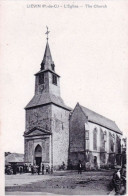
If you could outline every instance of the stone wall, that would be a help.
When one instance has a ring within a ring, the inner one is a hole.
[[[60,96],[60,80],[58,76],[57,77],[57,85],[52,83],[52,73],[50,72],[44,72],[44,84],[39,84],[39,75],[36,75],[35,82],[35,93],[36,95],[44,93],[48,93],[53,94],[57,96]]]
[[[77,105],[74,110],[71,116],[69,125],[70,133],[70,152],[75,152],[84,151],[85,149],[85,122],[87,121],[85,116],[80,107]]]
[[[50,131],[51,129],[51,117],[52,113],[51,110],[51,106],[50,104],[42,107],[41,106],[39,107],[26,110],[26,129],[25,129],[26,131],[24,132],[27,132],[33,128],[36,127],[41,127],[43,129]]]
[[[66,110],[61,108],[54,105],[52,105],[52,144],[53,148],[52,152],[53,164],[54,168],[58,169],[61,164],[62,166],[62,163],[63,161],[66,165],[67,167],[68,157],[69,139],[69,111]]]
[[[88,122],[89,130],[89,149],[92,153],[92,157],[97,156],[97,160],[98,168],[106,166],[114,165],[115,163],[115,156],[117,152],[116,151],[117,146],[116,141],[117,134],[121,139],[121,135],[116,133],[115,132],[104,127],[91,122]],[[94,150],[93,145],[93,133],[94,129],[97,129],[97,150]],[[111,150],[111,145],[110,147],[111,141],[113,138],[113,153]],[[102,133],[103,134],[105,134],[103,138],[103,135],[101,139],[101,131]],[[104,148],[103,149],[103,144],[104,144]],[[91,164],[92,166],[94,165],[92,164]],[[104,143],[105,142],[105,145]]]
[[[40,128],[46,130],[51,131],[51,105],[46,105],[46,106],[29,109],[26,110],[26,126],[25,133],[26,133],[36,127],[36,128]],[[38,131],[39,133],[38,129],[34,131],[34,132],[30,134],[32,136],[30,137],[25,137],[25,150],[24,148],[25,156],[25,161],[28,162],[34,163],[34,158],[35,160],[34,153],[35,148],[39,143],[42,149],[42,161],[45,162],[49,163],[50,161],[50,155],[49,149],[50,145],[49,143],[49,139],[43,137],[42,135],[37,138],[32,135],[34,134],[38,135]],[[40,132],[39,134],[40,136]]]
[[[27,136],[25,139],[25,162],[33,164],[34,162],[35,164],[35,150],[38,144],[39,145],[40,145],[42,150],[41,154],[42,158],[42,162],[45,163],[50,164],[50,136],[43,136],[39,138],[38,136],[38,138],[34,137],[29,138]]]
[[[77,104],[70,118],[69,127],[70,132],[69,137],[70,142],[69,157],[70,164],[77,166],[79,160],[81,160],[83,162],[85,159],[85,127],[85,123],[87,120],[83,112],[79,106],[78,104]]]
[[[25,162],[32,163],[33,163],[33,159],[34,153],[33,155],[34,145],[34,141],[33,140],[29,140],[25,139],[25,150],[24,148],[25,152],[24,155],[25,153]]]
[[[48,72],[45,72],[44,75],[44,84],[40,85],[39,84],[39,75],[36,75],[35,82],[35,94],[37,95],[41,93],[43,92],[44,93],[48,93],[49,91],[49,85]],[[43,91],[41,92],[40,90],[40,86],[42,86]]]
[[[120,157],[116,155],[119,150],[119,146],[121,135],[115,132],[104,127],[88,121],[80,107],[79,104],[77,104],[71,116],[70,121],[70,135],[69,133],[70,139],[70,143],[69,154],[70,164],[74,165],[75,166],[77,165],[79,158],[82,162],[83,166],[87,167],[90,169],[110,166],[115,164],[115,158],[119,161]],[[89,131],[89,140],[85,140],[85,131]],[[98,147],[94,148],[94,138],[96,142]],[[113,141],[113,151],[112,153],[111,146],[111,141]],[[94,136],[94,130],[96,130],[96,134],[97,140]],[[87,130],[84,129],[87,128]]]
[[[51,72],[47,73],[49,74],[49,93],[53,94],[57,96],[60,96],[60,80],[58,76],[57,78],[57,85],[53,84],[52,81],[52,73]]]
[[[25,160],[28,162],[33,162],[34,158],[34,151],[37,144],[40,144],[42,148],[42,161],[54,166],[54,168],[58,169],[62,164],[63,161],[67,167],[68,160],[69,140],[69,111],[59,107],[52,104],[45,106],[26,110],[26,133],[36,127],[37,127],[37,130],[34,130],[33,133],[28,134],[30,135],[29,139],[26,135],[25,146]],[[50,131],[52,135],[50,136],[49,140],[40,136],[38,138],[38,139],[34,137],[34,134],[38,135],[40,135],[40,131],[38,131],[38,127],[45,130]],[[33,147],[29,148],[29,147],[31,143],[31,139],[33,142]]]

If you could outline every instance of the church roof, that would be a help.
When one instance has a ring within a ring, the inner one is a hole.
[[[34,97],[32,99],[25,108],[26,109],[38,106],[52,103],[61,107],[70,111],[72,110],[72,109],[65,105],[65,104],[62,98],[58,96],[52,95],[54,94],[46,93],[41,93],[43,94],[34,95]]]
[[[115,122],[97,113],[87,108],[80,105],[80,106],[82,109],[82,110],[87,117],[88,117],[88,121],[92,122],[107,128],[120,134],[122,134],[122,133],[118,127]]]
[[[43,59],[43,63],[46,64],[50,61],[52,62],[52,58],[50,50],[49,43],[47,42],[44,55]]]
[[[24,154],[14,153],[12,153],[10,154],[5,157],[5,161],[6,163],[9,162],[7,163],[16,162],[24,162]]]
[[[55,72],[55,71],[48,69],[44,69],[46,70],[41,70],[35,74],[35,76],[41,73],[47,72],[48,71],[58,76],[59,78],[60,76],[56,73]]]

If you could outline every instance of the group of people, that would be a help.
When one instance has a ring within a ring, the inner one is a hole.
[[[24,173],[28,173],[31,172],[31,163],[29,166],[26,164],[22,165],[24,166],[19,166],[18,169],[20,174]]]
[[[118,195],[122,195],[126,193],[126,165],[121,166],[123,167],[119,166],[116,166],[116,168],[115,166],[116,170],[113,174],[113,178],[112,179],[111,184],[113,191],[115,188],[115,194]]]
[[[40,174],[44,175],[45,174],[52,174],[53,172],[53,166],[51,166],[51,169],[49,165],[44,166],[44,164],[36,165],[37,164],[32,165],[32,164],[27,165],[27,164],[22,165],[12,164],[13,165],[6,166],[5,169],[5,174],[11,175],[14,174],[14,175],[18,173],[20,174],[25,173],[30,173],[32,174],[37,173],[38,175]]]
[[[5,169],[5,173],[8,174],[24,173],[28,173],[28,172],[32,174],[36,173],[44,175],[45,174],[53,174],[53,166],[51,166],[51,169],[49,165],[45,165],[42,163],[38,165],[35,164],[33,165],[30,164],[29,166],[26,164],[22,166],[17,166],[16,164],[10,165],[12,166],[7,166]],[[124,194],[126,193],[126,164],[121,167],[122,166],[118,166],[120,165],[115,166],[116,170],[113,174],[113,176],[112,180],[110,184],[113,191],[115,191],[116,196],[117,195]],[[79,161],[77,166],[78,172],[78,174],[81,174],[82,172],[82,164],[80,160]],[[62,169],[65,170],[65,164],[63,161],[62,167],[63,165]]]
[[[5,166],[5,173],[9,175],[14,174],[14,175],[18,173],[21,173],[19,174],[23,173],[27,173],[28,171],[28,167],[25,163],[25,165],[18,165],[14,163],[13,164]]]
[[[51,166],[51,170],[49,165],[44,166],[44,164],[40,164],[42,165],[31,165],[31,174],[38,173],[38,176],[40,174],[44,175],[45,174],[52,174],[53,172],[53,166]]]

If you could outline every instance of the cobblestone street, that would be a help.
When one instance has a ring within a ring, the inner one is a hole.
[[[44,195],[48,194],[49,195],[53,194],[70,195],[107,195],[110,191],[108,187],[112,177],[113,171],[102,171],[93,172],[95,171],[87,172],[83,172],[81,175],[76,172],[78,171],[58,171],[60,172],[56,172],[52,175],[41,175],[33,174],[35,175],[28,174],[6,175],[5,180],[5,186],[6,195],[39,195],[43,194]]]

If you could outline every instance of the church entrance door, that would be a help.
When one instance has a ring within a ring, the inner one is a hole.
[[[38,144],[35,149],[35,159],[36,165],[39,165],[40,167],[42,160],[42,149],[40,145]]]
[[[42,157],[35,157],[36,163],[36,165],[40,165],[42,161]]]

